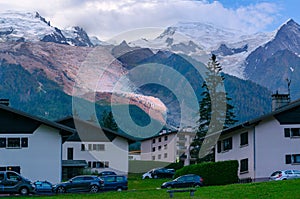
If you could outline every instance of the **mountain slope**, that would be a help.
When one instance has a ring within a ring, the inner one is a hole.
[[[287,92],[287,78],[292,81],[291,88],[291,94],[294,99],[300,98],[299,90],[296,85],[299,85],[300,73],[300,29],[300,25],[291,19],[284,24],[279,28],[274,38],[270,41],[264,45],[259,47],[248,56],[246,60],[245,74],[247,78],[255,82],[268,88],[274,92],[277,90],[280,92]],[[271,79],[276,81],[270,81]]]

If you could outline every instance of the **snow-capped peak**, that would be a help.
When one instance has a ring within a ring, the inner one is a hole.
[[[49,35],[56,31],[54,27],[50,26],[50,23],[48,22],[37,13],[13,11],[7,11],[0,13],[0,40],[5,41],[10,40],[14,40],[16,41],[21,39],[27,41],[25,40],[34,41],[39,41],[43,39],[45,35]]]

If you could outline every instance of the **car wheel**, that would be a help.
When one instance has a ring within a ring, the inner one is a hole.
[[[29,192],[28,188],[24,187],[22,187],[19,191],[20,194],[23,195],[28,195],[29,193]]]
[[[64,187],[61,186],[57,188],[56,193],[65,193],[66,191]]]
[[[172,187],[173,186],[169,185],[168,184],[167,189],[171,189]]]
[[[92,185],[90,189],[90,192],[93,193],[97,193],[99,191],[99,187],[96,185]]]
[[[156,175],[154,175],[153,178],[156,179],[159,177]]]
[[[195,184],[194,187],[197,188],[201,187],[201,185],[199,184]]]
[[[149,179],[149,176],[146,176],[145,179]]]
[[[123,188],[119,187],[115,190],[118,191],[119,191],[119,192],[123,190],[121,189]]]

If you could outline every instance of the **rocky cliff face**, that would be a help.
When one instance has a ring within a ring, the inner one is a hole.
[[[300,95],[295,85],[299,85],[300,75],[300,25],[291,19],[290,19],[277,30],[275,37],[264,45],[259,47],[248,56],[246,60],[245,74],[247,78],[255,82],[268,88],[274,92],[277,90],[280,92],[287,92],[287,79],[292,80],[291,89],[292,96],[295,100],[300,97]]]

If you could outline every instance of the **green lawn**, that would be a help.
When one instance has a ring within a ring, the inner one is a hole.
[[[268,198],[293,199],[300,198],[300,179],[296,180],[281,181],[271,182],[256,183],[242,184],[237,184],[222,186],[212,186],[197,188],[194,198],[209,199],[216,198],[229,199],[236,198],[241,199],[247,198],[251,199]],[[160,179],[156,180],[152,179],[144,180],[138,179],[140,178],[129,177],[129,190],[121,192],[108,192],[93,194],[65,194],[50,196],[39,196],[21,197],[22,199],[29,198],[37,198],[46,199],[50,198],[69,199],[93,198],[110,199],[134,199],[138,198],[145,199],[160,199],[169,198],[169,196],[165,189],[161,190],[159,188],[162,182],[167,181],[164,179]],[[174,198],[190,198],[189,193],[174,193]],[[17,198],[15,197],[9,197],[12,198]]]

